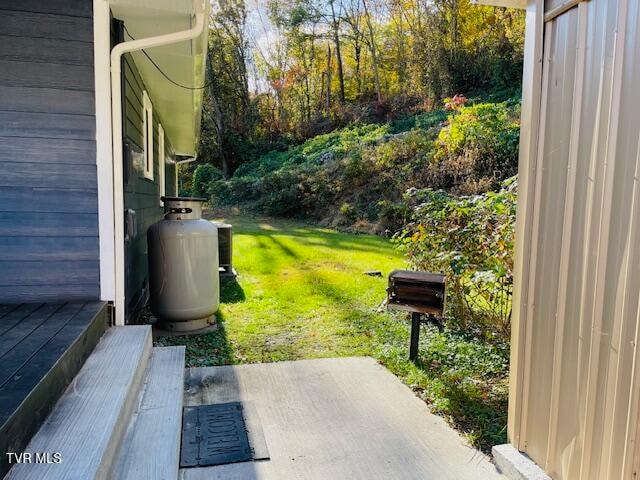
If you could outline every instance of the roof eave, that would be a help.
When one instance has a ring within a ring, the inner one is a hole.
[[[146,53],[159,65],[160,70],[140,51],[132,52],[132,57],[154,104],[154,112],[162,122],[166,137],[175,153],[192,156],[196,153],[199,140],[203,98],[203,89],[197,88],[205,83],[206,52],[208,44],[208,29],[204,28],[203,34],[187,43],[183,41],[179,44],[147,49]],[[107,0],[110,4],[115,17],[124,20],[134,38],[146,38],[188,29],[193,25],[193,16],[204,7],[204,16],[208,19],[209,2],[200,0]]]

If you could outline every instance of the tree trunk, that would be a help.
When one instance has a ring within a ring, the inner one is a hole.
[[[359,40],[354,40],[354,55],[356,64],[355,65],[355,75],[357,91],[358,98],[360,98],[362,93],[361,67],[361,46]]]
[[[331,106],[331,94],[332,72],[332,56],[331,47],[329,43],[327,46],[327,86],[326,109],[329,113]]]
[[[207,81],[209,84],[209,96],[212,108],[211,109],[213,114],[210,116],[215,127],[216,137],[216,155],[218,156],[223,174],[226,179],[230,178],[230,170],[228,162],[225,156],[223,147],[224,135],[224,119],[217,93],[217,89],[215,79],[215,75],[212,68],[211,62],[207,61],[206,71],[207,73]]]
[[[345,88],[343,68],[343,63],[341,53],[341,48],[339,34],[339,20],[336,16],[334,6],[334,0],[330,0],[330,4],[332,17],[332,26],[336,55],[340,90],[339,94],[340,102],[343,104],[345,101]]]
[[[404,101],[406,92],[407,69],[406,67],[405,40],[405,33],[401,11],[398,16],[397,25],[398,51],[398,80],[400,93]]]
[[[377,101],[380,103],[382,100],[381,90],[379,76],[379,72],[377,54],[376,50],[374,34],[373,27],[370,14],[368,8],[367,4],[367,0],[362,0],[368,29],[369,37],[369,45],[372,58],[375,88],[377,97]]]

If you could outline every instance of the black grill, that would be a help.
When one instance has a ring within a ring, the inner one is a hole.
[[[417,359],[420,323],[431,323],[437,326],[439,330],[443,331],[443,323],[446,300],[446,278],[444,274],[404,270],[394,270],[389,275],[387,291],[387,308],[405,311],[412,313],[412,323],[409,358],[413,361]]]

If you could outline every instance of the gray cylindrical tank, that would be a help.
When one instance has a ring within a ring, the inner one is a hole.
[[[165,218],[150,227],[147,235],[148,247],[150,296],[152,312],[165,327],[177,331],[186,331],[200,329],[214,322],[213,316],[219,307],[219,288],[218,239],[217,226],[201,218],[202,203],[205,199],[195,198],[163,197],[165,208]]]

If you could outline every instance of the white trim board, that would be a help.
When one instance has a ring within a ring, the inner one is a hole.
[[[144,156],[144,177],[150,180],[154,180],[154,145],[153,112],[153,106],[150,97],[145,89],[143,92],[143,110],[142,114],[143,118]]]
[[[165,137],[164,130],[161,123],[158,123],[158,147],[159,169],[159,204],[162,208],[164,205],[162,198],[166,193],[166,179],[165,174],[166,168],[165,145]]]
[[[95,101],[96,145],[97,180],[98,200],[98,212],[100,271],[100,299],[104,301],[115,301],[115,273],[113,187],[111,110],[110,59],[110,11],[109,4],[102,0],[93,0]]]

